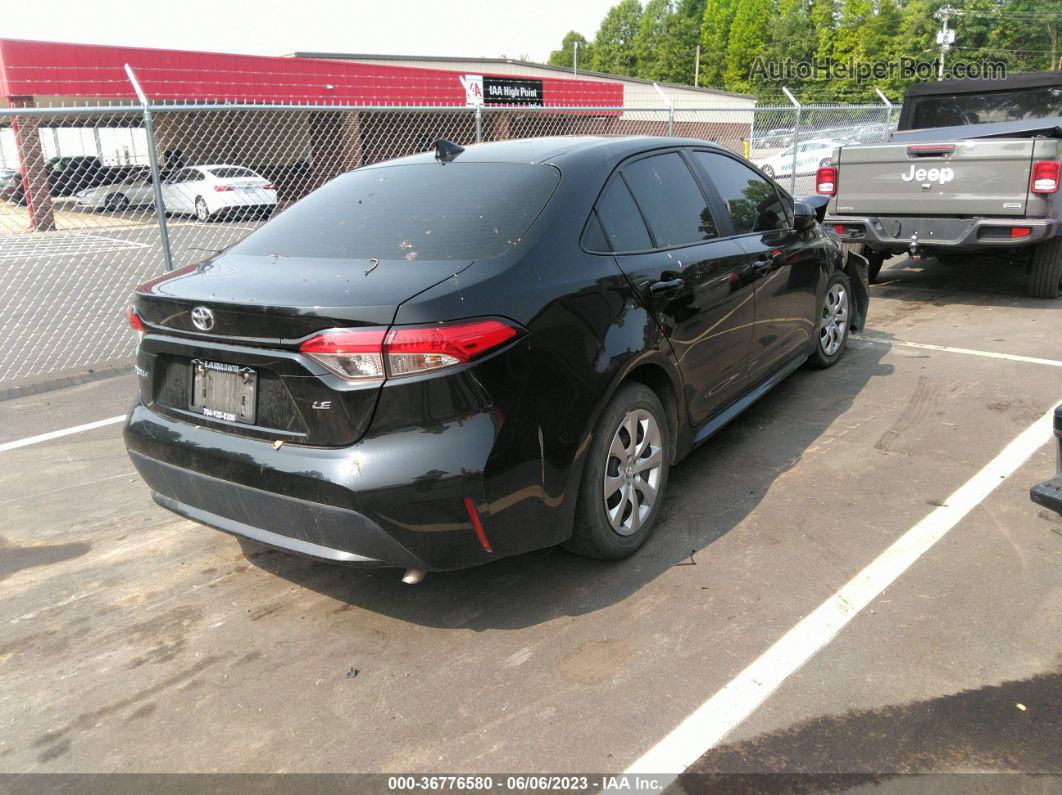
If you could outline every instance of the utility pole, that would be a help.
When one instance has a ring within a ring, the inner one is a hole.
[[[940,47],[940,56],[938,68],[938,79],[943,79],[943,75],[946,56],[955,40],[955,32],[949,28],[949,16],[961,16],[962,12],[957,10],[949,4],[941,8],[934,13],[934,17],[941,20],[942,25],[941,30],[937,32],[936,40]]]
[[[700,62],[701,48],[698,44],[695,51],[695,65],[694,86],[697,87],[699,86],[699,72]]]
[[[579,44],[578,40],[574,40],[573,43],[574,47],[573,62],[573,75],[577,76],[578,58],[578,52]]]

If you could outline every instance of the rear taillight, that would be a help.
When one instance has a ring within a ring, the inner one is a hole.
[[[837,171],[835,167],[820,167],[816,173],[816,192],[820,195],[832,196],[836,194],[837,178]]]
[[[299,350],[346,380],[363,382],[381,380],[387,377],[400,377],[464,364],[506,343],[518,334],[515,328],[497,320],[478,321],[413,328],[397,327],[386,333],[381,330],[333,329],[321,333],[303,343]]]
[[[126,310],[126,316],[129,326],[136,332],[140,334],[145,333],[145,327],[140,317],[132,305],[130,304]]]
[[[276,185],[272,183],[268,183],[263,186],[263,190],[275,191],[277,190]]]
[[[1032,234],[1032,227],[1011,227],[1010,232],[1010,238],[1021,238],[1029,236]]]
[[[844,235],[846,230],[844,224],[834,224],[833,227],[834,232],[838,235]]]
[[[228,185],[220,184],[214,186],[214,192],[227,192],[235,190],[234,186]]]
[[[1051,194],[1058,191],[1062,166],[1059,161],[1038,161],[1033,164],[1031,184],[1031,192],[1038,194]]]

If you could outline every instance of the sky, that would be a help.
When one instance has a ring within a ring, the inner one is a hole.
[[[618,0],[457,0],[429,2],[422,0],[374,0],[370,2],[333,0],[221,0],[190,2],[165,0],[4,0],[0,9],[0,37],[97,44],[107,44],[280,56],[296,51],[306,51],[485,57],[504,56],[544,61],[569,30],[575,29],[591,40],[606,11]]]

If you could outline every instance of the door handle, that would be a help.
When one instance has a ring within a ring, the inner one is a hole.
[[[649,287],[651,293],[656,294],[662,293],[675,290],[684,286],[684,280],[679,277],[668,280],[654,282]]]

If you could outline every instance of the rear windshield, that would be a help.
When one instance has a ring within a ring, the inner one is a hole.
[[[915,97],[906,101],[914,105],[909,125],[913,129],[920,129],[983,123],[991,123],[1043,118],[1062,115],[1062,87],[1043,88],[979,94],[963,94]]]
[[[238,254],[360,259],[451,260],[483,259],[498,256],[516,244],[546,204],[559,181],[559,172],[551,166],[507,163],[428,163],[362,169],[340,176],[297,203],[229,250]]]

